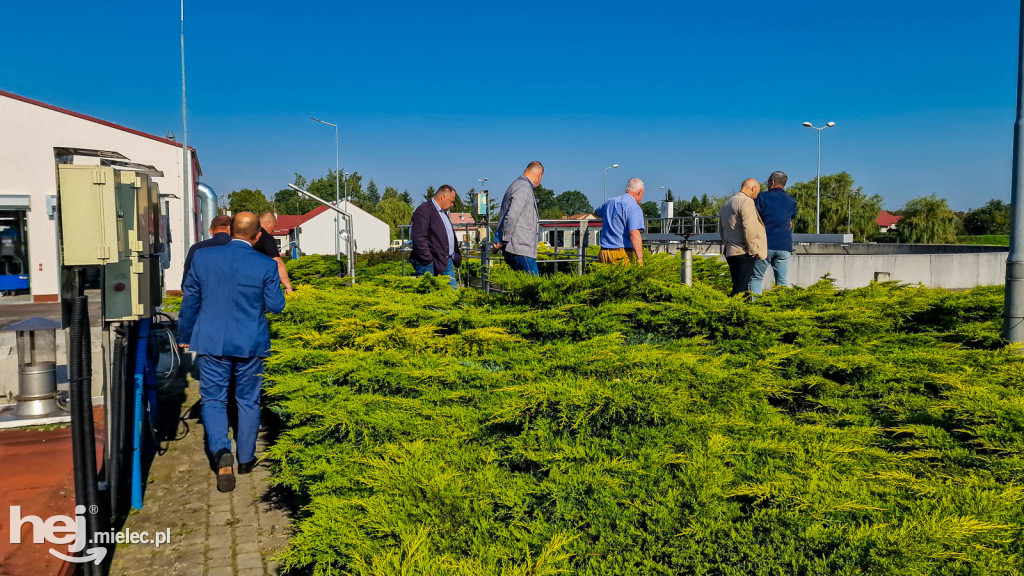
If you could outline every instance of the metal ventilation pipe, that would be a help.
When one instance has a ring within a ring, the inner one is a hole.
[[[199,233],[202,240],[210,238],[209,229],[214,218],[218,215],[217,196],[215,191],[209,186],[199,181],[196,186],[197,195],[200,205],[199,215],[201,223]]]

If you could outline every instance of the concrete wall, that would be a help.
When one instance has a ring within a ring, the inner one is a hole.
[[[875,279],[876,273],[888,274],[888,279],[908,283],[920,283],[930,287],[952,289],[966,289],[986,285],[1003,285],[1005,280],[1005,265],[1008,253],[1006,247],[904,245],[871,244],[799,246],[789,264],[788,274],[791,285],[804,287],[812,284],[828,273],[835,279],[835,287],[845,289],[863,287]],[[696,246],[694,253],[720,258],[718,245]],[[770,268],[765,280],[773,279]]]
[[[343,200],[338,207],[352,215],[355,238],[356,253],[387,250],[390,246],[390,227],[384,222],[358,207]],[[335,217],[337,213],[332,210],[326,210],[300,225],[298,237],[299,247],[303,254],[335,255]],[[340,244],[342,255],[347,254],[347,240],[342,240]],[[344,219],[339,224],[344,231]]]
[[[29,195],[28,228],[30,291],[36,301],[56,300],[59,290],[58,247],[55,221],[46,211],[47,196],[56,196],[57,192],[54,152],[55,146],[117,151],[135,162],[154,166],[165,174],[155,179],[162,194],[169,193],[182,197],[182,149],[170,141],[142,136],[122,129],[0,94],[0,195]],[[179,291],[184,258],[182,203],[172,198],[169,207],[170,234],[172,238],[170,268],[165,271],[165,288]]]

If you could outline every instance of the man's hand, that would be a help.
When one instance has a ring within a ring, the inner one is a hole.
[[[178,346],[183,349],[186,350],[188,349],[190,345],[188,344],[179,344]]]
[[[293,293],[293,289],[291,285],[290,284],[286,284],[284,289],[286,294],[290,294]]]
[[[503,249],[505,245],[505,243],[501,242],[493,242],[492,244],[492,248],[495,252],[499,251]]]

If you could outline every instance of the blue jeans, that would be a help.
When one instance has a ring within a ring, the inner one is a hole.
[[[453,260],[449,259],[448,265],[443,274],[449,277],[449,283],[453,289],[458,289],[457,279],[454,268]],[[413,265],[416,275],[419,276],[426,274],[433,274],[434,270],[433,264],[426,264],[422,265],[413,263]]]
[[[535,276],[539,276],[539,271],[536,258],[513,254],[506,251],[504,253],[504,262],[514,271],[525,272]]]
[[[236,382],[235,395],[238,410],[236,446],[239,463],[254,462],[256,443],[260,421],[260,395],[263,378],[264,358],[259,357],[249,358],[229,356],[198,355],[197,359],[200,375],[201,412],[209,451],[214,456],[222,450],[231,450],[231,440],[228,434],[228,419],[227,408],[229,383],[233,373]]]
[[[791,251],[779,250],[768,250],[766,260],[758,260],[755,264],[753,274],[750,281],[750,291],[754,294],[762,294],[762,287],[764,275],[770,264],[773,271],[776,286],[789,286],[787,274],[788,268],[788,263],[792,255]]]

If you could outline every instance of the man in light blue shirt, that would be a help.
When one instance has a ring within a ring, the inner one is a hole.
[[[624,194],[610,199],[597,210],[596,214],[602,221],[599,261],[608,264],[618,264],[630,261],[642,265],[643,261],[642,240],[641,233],[645,228],[644,214],[640,206],[645,190],[644,182],[636,177],[629,180]]]

